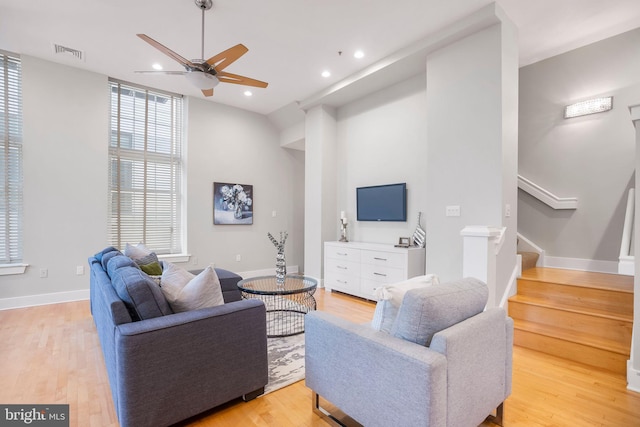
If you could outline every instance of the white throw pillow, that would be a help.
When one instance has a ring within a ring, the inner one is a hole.
[[[165,262],[163,273],[161,277],[161,289],[173,311],[177,313],[187,311],[216,306],[224,304],[224,300],[219,279],[213,267],[209,266],[196,276],[181,268],[171,263]]]
[[[409,290],[428,286],[439,283],[438,276],[431,274],[422,276],[418,276],[405,281],[376,288],[374,292],[377,302],[373,318],[371,325],[373,329],[390,333],[392,327],[405,294]]]
[[[124,255],[130,258],[134,261],[145,257],[151,254],[153,252],[142,243],[135,245],[136,246],[127,243],[124,251]]]

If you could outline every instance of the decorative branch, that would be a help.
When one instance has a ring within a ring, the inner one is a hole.
[[[278,241],[272,236],[270,232],[267,233],[270,240],[278,250],[278,252],[284,252],[284,248],[286,240],[288,236],[288,234],[285,230],[285,232],[280,231],[280,241]]]

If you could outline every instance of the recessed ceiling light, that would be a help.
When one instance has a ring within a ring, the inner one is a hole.
[[[331,76],[331,75],[330,71],[326,70],[321,73],[321,75],[322,77],[327,78]]]
[[[157,71],[163,70],[163,69],[162,65],[158,64],[159,63],[154,63],[152,66],[152,68],[155,70],[159,70]]]
[[[365,57],[364,56],[364,52],[362,50],[358,50],[354,52],[354,57],[358,59]]]
[[[245,92],[244,90],[244,95],[248,97],[252,96],[252,92],[248,90],[246,90]]]

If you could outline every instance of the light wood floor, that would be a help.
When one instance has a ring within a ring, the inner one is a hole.
[[[117,426],[116,418],[101,351],[87,301],[76,302],[12,310],[0,311],[0,404],[17,403],[70,403],[71,426]],[[622,376],[596,370],[527,349],[514,347],[513,393],[507,400],[505,407],[505,426],[546,426],[563,427],[592,426],[640,426],[640,394],[626,390],[626,379]],[[327,426],[326,422],[312,412],[310,391],[302,381],[249,402],[234,401],[182,424],[186,426],[214,426],[218,427],[257,426]],[[371,319],[374,307],[372,303],[339,294],[319,290],[317,294],[318,308],[357,322],[365,322]]]

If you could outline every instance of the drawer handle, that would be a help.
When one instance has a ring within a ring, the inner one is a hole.
[[[349,282],[341,280],[337,280],[337,282],[344,284],[346,284]]]
[[[337,255],[343,256],[347,256],[349,254],[345,253],[337,253]]]
[[[374,259],[380,261],[385,261],[386,263],[387,259],[384,258],[374,257]]]
[[[386,274],[374,272],[373,274],[378,276],[382,276],[384,277],[388,276]]]
[[[340,269],[346,270],[348,269],[347,267],[338,265],[337,268]]]

